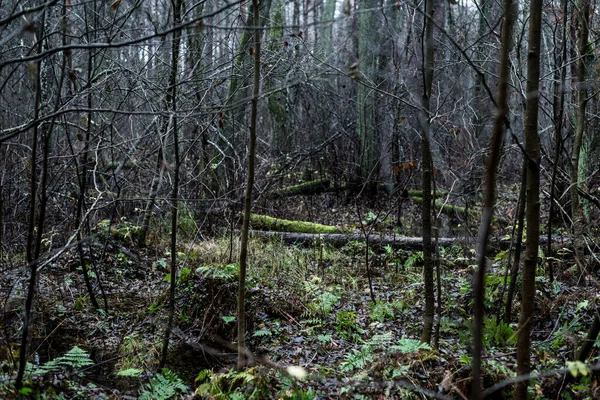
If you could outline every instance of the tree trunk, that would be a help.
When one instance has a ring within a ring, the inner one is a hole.
[[[580,275],[584,273],[583,235],[584,215],[581,202],[579,197],[578,190],[581,186],[581,153],[586,127],[587,86],[586,88],[588,45],[590,4],[589,0],[580,0],[578,8],[578,54],[579,58],[577,72],[578,86],[577,84],[578,108],[576,115],[575,135],[573,139],[573,146],[571,158],[571,178],[570,187],[574,242],[575,257]]]
[[[486,251],[494,209],[496,193],[496,180],[497,170],[500,159],[508,108],[507,95],[510,63],[509,52],[511,47],[513,18],[512,11],[512,0],[504,0],[503,6],[505,19],[503,25],[500,59],[500,73],[496,114],[492,136],[490,142],[490,154],[486,171],[485,191],[482,218],[478,235],[477,268],[474,281],[474,308],[473,331],[473,356],[472,360],[473,376],[471,398],[479,400],[481,393],[481,355],[483,344],[484,295]]]
[[[177,230],[179,178],[180,163],[179,148],[179,140],[177,110],[178,65],[179,59],[181,36],[181,29],[176,29],[173,33],[171,68],[171,73],[169,81],[171,96],[172,123],[174,154],[174,176],[172,197],[171,218],[171,261],[168,318],[167,326],[165,332],[159,365],[159,370],[165,366],[167,359],[168,349],[175,312],[175,296],[177,280]],[[174,26],[181,25],[181,12],[183,0],[175,0],[173,4],[173,10]]]
[[[238,308],[237,312],[238,326],[238,354],[237,367],[240,371],[246,364],[245,327],[245,290],[247,266],[247,257],[249,230],[249,226],[251,214],[252,192],[254,181],[257,126],[257,109],[260,85],[260,42],[261,38],[259,29],[254,29],[254,53],[253,76],[253,91],[251,104],[250,127],[248,157],[248,171],[246,188],[244,202],[244,214],[240,250],[239,280],[238,287]],[[260,23],[259,13],[258,0],[253,0],[254,21]]]
[[[512,307],[518,274],[520,267],[520,263],[522,251],[522,243],[524,226],[527,191],[527,159],[525,158],[523,163],[523,167],[521,185],[519,197],[519,204],[517,214],[517,230],[515,242],[515,257],[511,268],[506,299],[506,304],[505,309],[504,320],[508,325],[511,321],[512,317]]]
[[[517,343],[517,375],[527,375],[531,372],[530,359],[530,334],[535,302],[535,281],[539,241],[540,205],[539,191],[540,177],[540,143],[538,133],[539,79],[540,73],[540,52],[542,0],[531,0],[530,7],[529,36],[526,91],[527,95],[525,119],[524,124],[525,148],[527,163],[527,192],[526,197],[527,239],[522,276],[522,300]],[[514,394],[515,400],[525,400],[527,396],[528,380],[516,383]]]
[[[424,16],[423,55],[422,75],[423,81],[422,111],[421,120],[422,127],[421,131],[422,161],[422,183],[423,197],[422,208],[423,246],[423,271],[425,291],[425,309],[421,341],[428,344],[431,340],[435,308],[434,289],[434,277],[432,234],[432,218],[431,214],[432,198],[431,194],[433,174],[433,165],[430,144],[430,103],[433,75],[433,58],[434,54],[433,31],[434,0],[426,0]]]
[[[30,200],[28,220],[28,227],[26,249],[26,258],[30,271],[27,295],[25,305],[21,343],[19,354],[19,365],[15,385],[17,390],[21,390],[27,360],[28,340],[29,329],[33,314],[32,309],[35,293],[39,260],[38,260],[41,241],[41,237],[43,225],[43,221],[41,217],[37,212],[37,155],[39,128],[40,124],[37,123],[33,125],[33,134],[31,152],[31,170],[30,193]],[[36,64],[35,89],[34,120],[38,120],[42,105],[42,87],[41,72],[43,64],[41,60]],[[37,37],[37,52],[41,53],[43,49],[42,45],[45,32],[45,26],[46,12],[42,13],[39,34]],[[38,215],[37,226],[38,231],[37,240],[35,236],[36,222],[36,215]],[[45,203],[40,205],[45,208]]]
[[[563,146],[563,139],[562,135],[564,114],[566,72],[567,38],[566,34],[567,8],[568,0],[561,0],[562,18],[561,51],[555,62],[555,79],[553,100],[554,134],[554,144],[555,148],[553,161],[549,203],[547,237],[548,246],[546,252],[548,262],[550,282],[553,282],[554,278],[553,256],[551,243],[552,239],[552,224],[554,217],[554,204],[555,198],[557,173],[561,150]]]
[[[377,67],[378,52],[377,48],[380,42],[377,17],[375,10],[378,3],[374,0],[361,0],[359,4],[358,25],[358,75],[354,78],[365,83],[358,86],[357,99],[357,119],[356,124],[359,143],[359,161],[358,182],[371,192],[375,192],[378,176],[378,164],[380,152],[379,135],[376,120],[376,110],[380,103],[376,101],[377,96],[371,86],[378,86]]]

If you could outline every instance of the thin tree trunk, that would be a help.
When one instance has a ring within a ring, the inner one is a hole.
[[[246,364],[245,327],[245,289],[247,266],[247,259],[248,237],[251,209],[252,192],[254,179],[257,127],[257,108],[260,85],[260,38],[261,31],[258,29],[254,29],[254,44],[253,91],[251,103],[250,128],[248,158],[248,172],[244,203],[244,210],[240,254],[238,293],[238,308],[237,312],[238,324],[238,352],[237,369],[243,369]],[[258,0],[253,0],[253,19],[257,25],[260,22]]]
[[[150,189],[148,202],[145,209],[142,223],[138,237],[138,245],[145,248],[150,224],[150,219],[152,212],[152,210],[156,202],[156,198],[159,186],[162,179],[162,175],[164,170],[164,153],[162,144],[159,137],[159,146],[157,152],[157,156],[155,176],[153,178]],[[160,137],[160,130],[157,131]],[[165,128],[168,124],[164,124]]]
[[[422,41],[423,51],[422,75],[423,79],[422,114],[421,118],[422,128],[421,132],[422,138],[421,142],[422,148],[422,188],[423,192],[422,213],[423,239],[423,271],[425,291],[425,307],[424,320],[421,341],[428,344],[431,340],[435,309],[434,288],[434,273],[432,235],[432,219],[431,215],[432,201],[431,193],[433,169],[430,145],[430,103],[433,75],[433,58],[434,54],[433,33],[434,0],[426,0],[425,4],[423,37]]]
[[[37,205],[37,163],[38,131],[39,124],[35,123],[33,127],[33,132],[31,156],[30,208],[29,206],[28,226],[26,250],[26,259],[30,269],[30,275],[24,313],[23,326],[19,356],[19,365],[15,385],[17,390],[21,390],[27,358],[28,339],[30,323],[33,315],[32,310],[33,301],[35,294],[37,276],[39,248],[39,244],[35,238],[36,213]],[[38,121],[42,105],[42,93],[41,76],[42,62],[41,60],[36,64],[37,70],[35,88],[34,120]],[[39,36],[37,37],[38,45],[37,52],[40,53],[44,50],[42,46],[44,35],[46,13],[44,12],[41,19]],[[42,221],[38,218],[38,230],[40,230]]]
[[[523,167],[521,185],[519,197],[519,204],[517,214],[517,229],[516,238],[514,243],[515,251],[515,257],[511,268],[506,299],[506,303],[504,316],[504,320],[507,324],[511,322],[512,316],[512,306],[520,264],[522,249],[522,243],[524,226],[526,202],[527,192],[526,194],[527,184],[527,159],[525,158],[523,163]]]
[[[83,224],[82,217],[85,206],[85,196],[87,188],[87,182],[89,158],[89,145],[91,138],[92,120],[93,116],[92,112],[88,112],[87,116],[86,133],[84,141],[83,153],[81,157],[80,174],[79,184],[80,192],[78,197],[75,223],[77,230],[77,248],[84,281],[91,303],[96,311],[100,308],[94,293],[88,272],[84,254],[81,231]],[[94,61],[93,59],[92,50],[88,51],[88,86],[92,86],[92,81]],[[92,92],[88,90],[87,101],[87,106],[90,111],[92,107]]]
[[[482,221],[480,226],[478,238],[477,267],[474,283],[474,309],[473,332],[473,354],[472,361],[473,377],[471,399],[479,399],[481,395],[481,355],[483,343],[484,293],[486,256],[485,251],[488,241],[495,202],[497,169],[500,159],[505,126],[508,110],[508,104],[507,99],[510,62],[509,56],[510,44],[512,37],[512,0],[504,0],[504,20],[502,33],[500,61],[500,74],[496,115],[492,136],[490,140],[490,155],[486,171],[485,193],[483,203]]]
[[[584,214],[578,192],[580,185],[580,162],[583,139],[585,134],[586,124],[587,88],[585,83],[587,75],[587,62],[589,27],[588,28],[590,9],[590,4],[589,0],[580,0],[578,8],[579,12],[578,17],[578,58],[579,56],[577,75],[578,82],[577,86],[578,104],[578,109],[576,115],[576,122],[575,133],[571,158],[571,180],[570,185],[572,217],[573,225],[574,247],[575,257],[580,275],[584,272],[583,235]]]
[[[179,178],[180,163],[179,148],[178,121],[177,114],[177,92],[178,70],[179,55],[181,36],[181,29],[178,29],[173,32],[171,75],[169,80],[171,95],[172,123],[174,154],[174,179],[172,196],[171,219],[171,259],[170,286],[168,316],[168,321],[163,342],[159,370],[165,366],[167,359],[169,342],[175,313],[175,296],[177,280],[177,229]],[[183,0],[174,0],[174,26],[179,26],[181,22],[181,10]]]
[[[526,197],[527,239],[522,276],[522,298],[517,345],[517,372],[520,376],[529,374],[531,370],[530,359],[531,341],[530,336],[532,319],[534,314],[535,284],[539,239],[540,201],[539,195],[540,175],[540,143],[538,133],[538,119],[541,28],[542,0],[531,0],[530,7],[529,36],[526,91],[527,97],[524,127],[525,145],[525,156],[527,160],[527,192]],[[528,380],[516,383],[514,394],[515,400],[525,400],[527,396]]]
[[[554,281],[553,253],[551,244],[552,240],[552,222],[554,218],[554,206],[556,187],[556,180],[560,155],[563,144],[562,130],[563,126],[565,94],[566,70],[567,36],[566,38],[567,4],[567,0],[561,0],[562,16],[562,20],[561,53],[557,59],[555,68],[556,72],[555,76],[554,95],[554,122],[555,128],[554,133],[554,141],[555,149],[553,161],[549,203],[547,238],[547,249],[546,253],[548,261],[550,283]],[[558,66],[560,66],[560,81],[558,74]]]

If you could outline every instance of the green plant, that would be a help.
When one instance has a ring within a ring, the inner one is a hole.
[[[259,337],[272,336],[272,332],[268,329],[267,328],[263,328],[254,332],[253,337]]]
[[[34,367],[30,365],[30,372],[34,375],[44,375],[54,373],[65,373],[74,374],[78,376],[82,376],[82,369],[94,364],[87,352],[76,346],[75,346],[65,354],[34,368]]]
[[[312,388],[309,388],[306,392],[302,389],[298,388],[294,388],[281,391],[277,398],[285,400],[313,400],[317,397]]]
[[[516,335],[510,325],[501,320],[498,321],[495,316],[484,318],[484,342],[486,346],[498,346],[500,347],[510,345],[514,345],[516,342]]]
[[[404,337],[402,337],[397,344],[390,347],[390,349],[394,351],[398,351],[405,354],[410,354],[415,353],[421,350],[431,350],[430,344],[423,343],[419,340],[415,339],[411,339]]]
[[[398,313],[403,310],[406,306],[404,302],[400,300],[392,303],[384,302],[377,300],[375,304],[371,306],[370,319],[376,321],[383,322],[387,321],[392,320],[397,317]]]
[[[184,210],[186,211],[182,212],[178,219],[178,229],[182,231],[184,235],[189,236],[193,235],[197,227],[196,223],[188,210]]]
[[[317,334],[317,339],[320,343],[323,346],[328,344],[331,343],[332,337],[332,335],[330,334],[319,334],[318,336]]]
[[[152,369],[154,361],[158,358],[159,353],[156,347],[148,344],[147,340],[138,333],[134,333],[124,337],[119,348],[119,360],[116,367],[120,370],[145,369]]]
[[[197,376],[195,380],[196,388],[194,395],[201,398],[222,399],[245,399],[256,400],[267,397],[262,383],[262,379],[255,368],[251,368],[240,372],[233,370],[222,373],[216,373],[210,370],[202,370]]]
[[[151,378],[146,386],[146,388],[140,395],[139,400],[167,400],[172,398],[179,393],[187,392],[187,387],[179,377],[173,372],[165,368],[164,368],[161,373],[157,373],[155,377]]]
[[[334,305],[339,301],[339,297],[329,292],[324,292],[314,297],[314,298],[307,306],[310,315],[319,316],[325,317],[330,314],[332,310]]]
[[[117,372],[117,376],[122,377],[141,377],[139,376],[143,373],[143,369],[133,368],[127,368],[129,369],[122,370]]]
[[[233,281],[237,280],[237,277],[239,273],[239,264],[227,264],[225,265],[211,265],[198,267],[196,270],[196,273],[205,278],[216,280]]]
[[[485,276],[485,291],[484,304],[486,308],[492,308],[494,307],[499,296],[499,293],[504,282],[504,277],[501,275],[489,274]]]
[[[344,311],[336,314],[336,330],[342,337],[352,341],[361,341],[359,334],[365,333],[363,329],[359,327],[356,321],[356,316],[355,312],[351,311]]]
[[[404,263],[405,268],[409,269],[411,268],[415,268],[421,265],[422,265],[423,259],[423,254],[422,250],[417,252],[411,252],[409,256]]]
[[[352,372],[355,370],[361,370],[374,361],[372,350],[372,346],[363,346],[359,349],[352,349],[351,353],[346,355],[344,361],[340,364],[340,368],[342,372]]]

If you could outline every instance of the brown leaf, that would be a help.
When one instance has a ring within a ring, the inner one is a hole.
[[[121,0],[115,0],[111,5],[110,7],[111,11],[114,11],[119,7]]]

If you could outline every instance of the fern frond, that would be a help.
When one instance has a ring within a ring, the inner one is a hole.
[[[369,345],[376,346],[382,346],[387,345],[392,342],[393,338],[393,334],[390,332],[386,332],[386,333],[375,335],[368,341]]]
[[[44,375],[50,373],[54,373],[66,370],[78,371],[85,367],[93,365],[94,363],[89,357],[89,353],[76,346],[64,354],[39,366],[32,371],[32,375]]]
[[[167,400],[179,393],[187,391],[187,388],[181,379],[177,375],[177,374],[165,368],[153,378],[151,378],[146,390],[140,395],[139,399],[144,400]]]

